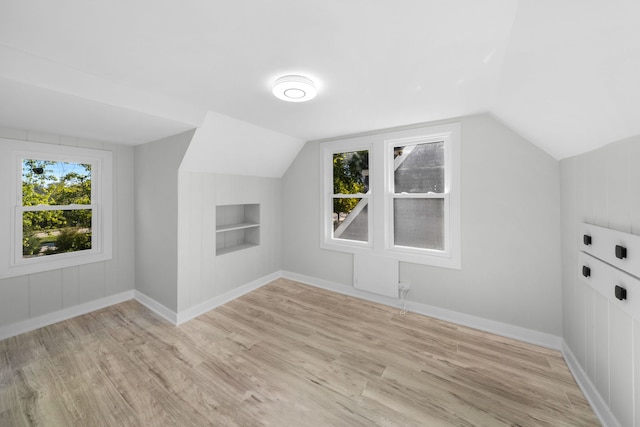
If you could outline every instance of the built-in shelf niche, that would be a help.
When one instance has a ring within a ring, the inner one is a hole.
[[[216,255],[218,256],[260,245],[260,204],[239,204],[237,205],[222,205],[216,206]]]

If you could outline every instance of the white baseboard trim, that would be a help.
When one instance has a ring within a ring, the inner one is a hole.
[[[0,340],[24,333],[115,304],[134,299],[172,324],[179,325],[243,295],[261,287],[281,277],[340,293],[394,307],[400,308],[401,302],[397,299],[378,295],[355,289],[353,287],[287,271],[278,271],[234,289],[181,312],[177,313],[137,290],[128,291],[16,323],[0,327]],[[428,305],[410,301],[407,305],[409,311],[500,335],[530,343],[564,351],[561,338],[548,334]]]
[[[0,340],[2,340],[40,328],[54,324],[59,322],[113,305],[129,300],[134,298],[134,291],[130,290],[88,302],[29,319],[5,326],[0,327]]]
[[[281,271],[278,271],[262,277],[251,282],[231,290],[223,294],[210,299],[186,310],[178,312],[176,325],[182,324],[211,310],[235,299],[243,295],[261,287],[283,276]]]
[[[5,326],[0,326],[0,340],[6,339],[21,334],[65,320],[129,300],[134,299],[162,318],[174,325],[179,325],[243,295],[261,287],[276,279],[282,277],[282,272],[278,271],[234,289],[226,293],[213,298],[184,311],[177,313],[150,297],[137,290],[132,290],[103,298],[51,313]]]
[[[562,350],[562,339],[557,336],[525,328],[462,313],[408,300],[407,305],[408,311],[484,331],[557,350]],[[394,307],[400,308],[402,303],[397,299],[374,294],[356,289],[350,286],[335,283],[324,280],[287,271],[282,271],[282,277],[328,290]]]
[[[608,427],[620,427],[620,425],[604,400],[588,377],[585,372],[565,341],[562,339],[562,352],[565,360],[575,379],[603,426]]]
[[[174,325],[178,324],[177,323],[177,314],[172,310],[148,296],[137,290],[134,291],[135,298],[138,302],[162,318]]]
[[[283,278],[389,306],[400,308],[402,303],[397,299],[374,294],[359,290],[349,286],[287,271],[279,271],[258,279],[178,313],[174,312],[150,297],[136,290],[127,291],[5,326],[0,327],[0,340],[2,340],[132,299],[136,299],[140,303],[172,324],[179,325],[265,285],[279,278]],[[407,307],[409,311],[526,342],[561,351],[568,366],[595,413],[605,427],[620,427],[620,425],[604,400],[586,374],[567,344],[562,338],[549,334],[420,303],[416,302],[408,302]]]

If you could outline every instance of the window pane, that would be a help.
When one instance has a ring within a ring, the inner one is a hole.
[[[24,159],[22,165],[22,206],[51,205],[91,204],[91,165],[77,163],[31,159]]]
[[[362,151],[338,153],[333,154],[333,190],[334,194],[348,194],[367,193],[369,189],[369,154],[367,150]]]
[[[394,147],[395,168],[394,177],[394,193],[444,193],[444,142],[435,142],[433,143],[425,143],[413,145]]]
[[[333,234],[334,238],[339,239],[362,241],[368,241],[368,199],[350,198],[333,198]]]
[[[28,258],[70,252],[89,250],[92,246],[92,235],[91,222],[92,212],[89,208],[78,210],[64,210],[23,212],[23,258]]]
[[[394,245],[401,246],[439,250],[444,250],[444,199],[418,199],[398,198],[394,200]]]

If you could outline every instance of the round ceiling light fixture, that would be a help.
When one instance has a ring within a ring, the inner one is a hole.
[[[278,78],[275,82],[273,88],[273,94],[279,99],[290,102],[305,102],[314,98],[317,94],[317,90],[313,81],[306,77],[299,75],[288,75]]]

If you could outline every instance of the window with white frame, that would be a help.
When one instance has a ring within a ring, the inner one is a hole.
[[[6,140],[1,140],[0,150],[5,151],[11,146],[11,165],[5,170],[10,174],[2,185],[2,191],[12,195],[13,207],[10,220],[12,240],[9,253],[0,254],[4,258],[0,264],[0,278],[66,267],[110,259],[112,250],[112,206],[112,166],[111,153],[107,151]]]
[[[23,229],[15,234],[21,239],[22,251],[16,251],[17,262],[21,262],[32,258],[87,251],[92,250],[93,220],[93,213],[96,207],[92,189],[92,164],[29,158],[21,158],[21,203],[16,208],[18,226]]]
[[[333,238],[337,240],[349,241],[353,244],[369,244],[369,221],[368,216],[369,206],[369,149],[363,149],[357,151],[337,152],[331,153],[332,167],[332,184],[333,188],[331,206],[332,230]]]
[[[460,125],[454,124],[385,133],[323,143],[323,248],[350,252],[367,251],[411,262],[454,268],[460,268],[460,190],[459,151]]]

